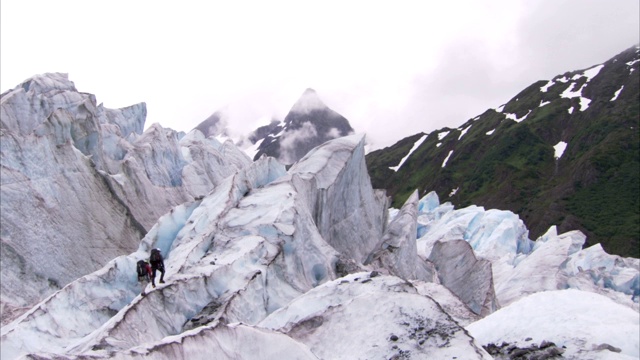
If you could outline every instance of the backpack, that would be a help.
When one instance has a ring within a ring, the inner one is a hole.
[[[152,249],[151,251],[150,258],[150,262],[153,263],[158,263],[162,262],[163,259],[159,249]]]
[[[139,278],[147,275],[146,262],[143,260],[139,260],[137,263],[137,273]]]

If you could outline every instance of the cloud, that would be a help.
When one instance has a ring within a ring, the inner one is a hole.
[[[291,164],[299,159],[295,151],[299,143],[304,143],[309,139],[317,137],[317,132],[314,126],[309,122],[304,122],[300,128],[294,130],[290,130],[284,133],[280,139],[280,160],[286,164]]]
[[[326,137],[331,138],[337,138],[342,136],[342,135],[339,129],[335,128],[331,128],[326,134]]]
[[[107,107],[124,107],[140,102],[147,102],[147,127],[153,123],[187,132],[213,113],[224,108],[232,135],[246,135],[264,123],[265,118],[283,119],[305,89],[313,87],[326,105],[347,118],[357,133],[366,132],[373,149],[391,145],[403,137],[444,127],[455,127],[491,107],[499,106],[525,87],[538,80],[549,79],[558,74],[601,63],[639,41],[638,1],[626,0],[607,2],[598,0],[526,1],[499,0],[488,2],[464,0],[453,2],[401,2],[327,1],[317,5],[306,2],[279,0],[249,3],[229,2],[204,2],[181,6],[150,1],[127,2],[116,0],[98,5],[77,1],[60,2],[3,0],[0,15],[0,91],[8,90],[34,74],[46,72],[67,72],[79,91],[92,93]]]
[[[293,106],[290,111],[294,113],[303,114],[307,114],[314,110],[321,110],[326,108],[326,106],[320,99],[317,93],[312,89],[307,89],[296,102]]]

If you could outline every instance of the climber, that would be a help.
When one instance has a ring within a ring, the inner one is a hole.
[[[137,263],[137,267],[138,281],[141,282],[146,281],[149,282],[152,276],[152,271],[151,267],[147,261],[145,260],[139,260]]]
[[[150,260],[152,272],[151,279],[152,285],[154,288],[156,287],[155,282],[156,270],[160,271],[161,275],[159,283],[164,283],[164,277],[165,271],[163,259],[159,247],[151,250]]]

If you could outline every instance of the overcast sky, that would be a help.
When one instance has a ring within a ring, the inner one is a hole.
[[[607,60],[640,41],[639,0],[413,1],[129,1],[52,1],[2,0],[0,7],[0,83],[2,93],[37,73],[67,72],[79,91],[93,93],[107,108],[118,108],[146,101],[148,113],[146,127],[154,123],[177,130],[189,131],[217,110],[226,109],[232,131],[245,135],[273,117],[282,119],[306,88],[313,88],[327,105],[347,118],[357,133],[365,133],[373,148],[389,146],[404,137],[445,127],[456,127],[488,109],[498,107],[536,80],[547,80],[566,71],[584,69]]]

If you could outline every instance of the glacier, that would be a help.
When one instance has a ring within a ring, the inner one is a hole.
[[[96,104],[94,95],[78,92],[65,74],[45,74],[33,78],[2,95],[1,151],[2,171],[2,326],[0,330],[0,358],[7,359],[151,358],[156,359],[358,359],[414,359],[425,358],[492,359],[487,349],[500,344],[519,351],[540,344],[541,351],[558,351],[565,359],[639,359],[640,316],[638,307],[640,260],[607,254],[599,244],[584,248],[585,236],[577,230],[559,234],[554,226],[534,241],[517,213],[474,206],[457,209],[450,203],[440,203],[437,193],[412,194],[400,209],[390,209],[386,192],[372,188],[365,162],[365,136],[352,135],[331,140],[315,148],[289,168],[266,155],[253,162],[229,141],[222,143],[196,129],[185,134],[154,124],[142,132],[146,113],[144,103],[113,111]],[[151,248],[160,248],[165,258],[166,282],[155,287],[136,281],[136,261],[148,258]]]
[[[26,354],[42,357],[85,356],[128,358],[141,354],[158,358],[169,358],[175,349],[172,343],[188,341],[199,347],[225,336],[262,337],[265,344],[270,336],[305,355],[309,350],[321,358],[351,358],[362,350],[317,354],[321,337],[304,339],[291,335],[289,340],[281,340],[278,335],[284,333],[272,321],[277,318],[286,324],[303,315],[283,311],[293,301],[304,302],[311,290],[341,292],[350,276],[361,276],[364,294],[352,291],[342,300],[336,295],[326,295],[327,300],[343,301],[344,312],[326,311],[326,304],[321,316],[328,332],[345,317],[354,317],[353,327],[361,326],[355,320],[368,312],[366,304],[375,303],[390,309],[397,308],[413,320],[414,330],[401,338],[404,321],[396,320],[396,341],[387,333],[368,339],[368,344],[394,354],[457,354],[462,358],[489,358],[486,353],[436,301],[419,293],[430,293],[450,300],[456,297],[443,288],[439,290],[419,285],[408,285],[407,281],[392,275],[375,276],[377,272],[361,263],[380,242],[386,230],[380,224],[385,224],[388,199],[372,189],[367,180],[364,162],[364,137],[355,135],[334,140],[317,148],[287,171],[274,158],[263,158],[229,177],[202,199],[180,205],[164,215],[142,240],[136,252],[116,258],[100,270],[74,281],[1,330],[2,358],[13,358]],[[144,289],[146,296],[142,296],[134,270],[136,260],[144,258],[152,247],[160,247],[166,256],[166,284]],[[461,302],[448,301],[462,320],[474,318]],[[399,223],[415,222],[415,214]],[[333,211],[336,207],[349,210],[349,214]],[[380,320],[386,323],[396,317],[390,316]],[[428,337],[431,333],[441,334],[433,340]],[[408,206],[418,207],[416,198]]]
[[[0,108],[1,222],[2,263],[1,302],[3,324],[15,318],[38,301],[83,275],[93,272],[115,257],[135,250],[140,240],[159,218],[174,206],[207,194],[226,177],[251,163],[251,159],[229,142],[221,144],[214,139],[207,139],[197,130],[185,135],[155,124],[143,132],[147,106],[143,103],[120,109],[107,109],[91,94],[79,92],[66,74],[50,73],[35,76],[1,95]]]
[[[534,241],[528,239],[528,231],[520,218],[512,212],[493,209],[486,210],[482,207],[472,206],[456,210],[450,202],[440,204],[438,196],[435,192],[430,192],[420,200],[417,220],[418,252],[422,258],[429,259],[437,244],[462,240],[468,243],[477,257],[491,263],[493,285],[499,305],[505,306],[527,295],[543,291],[573,288],[602,294],[623,305],[638,310],[638,294],[640,294],[640,259],[623,257],[607,254],[599,243],[583,249],[586,238],[580,231],[570,231],[559,235],[555,226],[550,227],[547,232]]]
[[[545,341],[566,347],[563,358],[586,359],[636,359],[640,357],[638,331],[638,313],[627,307],[619,304],[604,296],[595,293],[573,289],[538,292],[523,298],[474,323],[467,326],[469,333],[481,343],[500,344],[504,342],[515,345],[534,343],[540,344]]]
[[[600,332],[561,337],[549,332],[522,331],[521,337],[489,337],[496,332],[482,328],[502,323],[502,317],[492,315],[517,309],[521,300],[543,293],[552,298],[555,290],[543,282],[533,294],[520,289],[515,300],[498,310],[502,284],[486,271],[494,265],[511,268],[512,277],[495,277],[506,283],[518,280],[519,268],[557,242],[550,250],[565,249],[556,256],[566,259],[560,265],[568,277],[609,268],[607,283],[590,274],[577,282],[567,281],[559,285],[585,288],[576,290],[607,299],[627,321],[628,331],[600,341],[633,354],[633,314],[638,315],[637,305],[627,293],[637,290],[637,261],[609,256],[596,246],[581,250],[581,236],[549,233],[534,242],[527,239],[527,230],[515,214],[473,207],[456,210],[448,203],[440,204],[435,192],[418,199],[415,192],[400,210],[386,211],[387,199],[355,179],[362,177],[364,139],[357,135],[331,141],[316,149],[288,171],[273,158],[263,158],[222,181],[208,196],[174,207],[144,236],[136,252],[114,259],[98,271],[74,281],[2,329],[0,339],[2,358],[66,358],[81,357],[126,359],[141,356],[160,359],[179,358],[255,358],[275,356],[305,359],[348,359],[361,357],[450,358],[491,358],[481,345],[502,340],[517,343],[535,335],[567,348],[566,355],[599,354],[606,350],[582,349],[598,342]],[[166,255],[167,284],[142,289],[136,280],[135,263],[156,246]],[[396,263],[425,264],[433,273],[426,279],[397,267]],[[347,227],[343,217],[327,219],[334,206],[352,208]],[[477,280],[455,283],[466,277],[450,275],[469,271]],[[356,251],[344,243],[354,240],[370,251]],[[383,228],[370,229],[372,218],[387,225]],[[356,230],[364,227],[369,237],[355,238]],[[458,264],[447,260],[458,257],[476,259]],[[578,331],[581,322],[565,325],[572,331]],[[337,341],[349,336],[357,345]],[[584,308],[565,309],[567,316]],[[350,204],[336,203],[336,199],[346,199]]]

